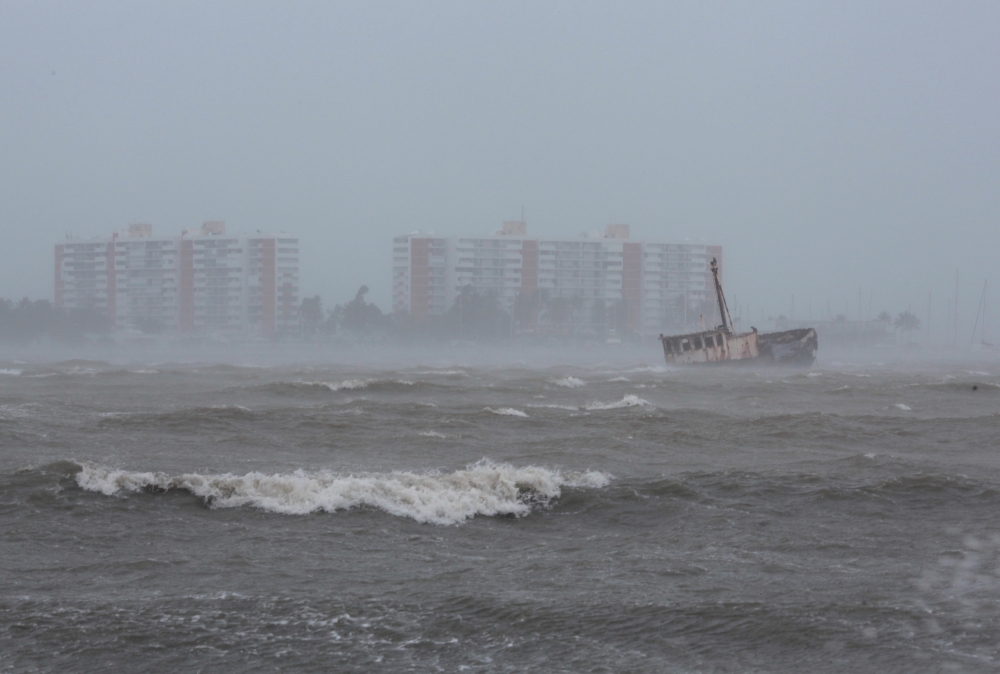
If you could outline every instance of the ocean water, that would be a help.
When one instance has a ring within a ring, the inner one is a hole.
[[[810,370],[666,369],[648,356],[592,365],[454,365],[224,365],[207,362],[0,361],[0,671],[605,672],[994,672],[1000,661],[1000,362],[902,363],[821,360]]]

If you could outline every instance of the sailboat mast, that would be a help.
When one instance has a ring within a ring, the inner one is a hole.
[[[983,330],[981,333],[981,343],[985,342],[985,322],[986,318],[985,314],[986,304],[986,296],[988,280],[984,280],[984,285],[983,290],[979,304],[977,308],[977,313],[971,340],[970,341],[970,348],[974,343],[976,330],[979,328],[980,319],[980,315],[982,315],[983,321]]]

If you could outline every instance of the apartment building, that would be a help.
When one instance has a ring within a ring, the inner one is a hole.
[[[630,242],[628,224],[610,224],[602,236],[558,239],[529,239],[524,221],[507,221],[494,235],[474,238],[436,238],[415,233],[394,238],[393,310],[420,320],[445,313],[463,288],[493,295],[506,310],[513,310],[521,331],[578,332],[612,325],[624,330],[652,334],[697,327],[703,315],[707,325],[718,321],[709,264],[713,255],[721,261],[722,247],[688,242]]]
[[[445,313],[455,295],[448,290],[453,284],[453,270],[448,268],[448,261],[452,254],[450,241],[446,239],[412,234],[393,238],[393,311],[409,313],[418,318]]]
[[[128,229],[112,235],[112,244],[114,251],[114,275],[109,280],[114,292],[109,295],[112,299],[115,309],[109,313],[117,324],[128,324],[150,331],[164,330],[176,324],[179,298],[178,289],[178,248],[173,238],[153,238],[150,224],[132,224]]]
[[[54,300],[56,306],[79,309],[94,309],[109,315],[115,315],[116,310],[115,303],[117,295],[115,287],[115,249],[113,240],[94,240],[90,241],[69,241],[55,246],[55,269]]]
[[[259,234],[252,236],[227,235],[224,221],[211,221],[192,231],[185,230],[179,237],[154,237],[150,224],[133,224],[106,239],[85,241],[71,240],[55,245],[55,305],[70,308],[92,308],[107,314],[117,328],[132,328],[147,332],[176,331],[187,333],[256,335],[270,337],[291,332],[297,326],[298,286],[298,239],[284,235]]]
[[[298,323],[299,285],[299,243],[298,238],[283,236],[258,236],[247,237],[246,244],[245,299],[245,317],[248,327],[265,335],[287,334],[294,330]]]

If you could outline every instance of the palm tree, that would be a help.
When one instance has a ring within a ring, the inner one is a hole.
[[[920,329],[920,320],[914,315],[908,311],[904,311],[894,320],[893,324],[896,329],[906,331],[908,335],[907,344],[912,343],[912,331]]]

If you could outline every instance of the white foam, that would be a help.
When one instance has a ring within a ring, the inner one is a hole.
[[[627,382],[631,381],[627,378],[623,376],[621,376],[606,380],[610,383],[611,382]]]
[[[902,403],[898,403],[894,405],[894,406],[899,409],[905,411],[911,411],[912,408]]]
[[[556,404],[533,404],[528,407],[535,408],[539,408],[556,409],[572,411],[578,411],[581,409],[576,406],[572,406]]]
[[[555,380],[552,382],[556,385],[571,388],[576,388],[585,386],[587,382],[572,376],[569,376],[564,378]]]
[[[414,381],[404,380],[392,380],[362,379],[352,379],[339,382],[309,381],[297,381],[295,384],[306,386],[318,386],[325,387],[332,391],[351,390],[363,389],[373,385],[383,383],[396,384],[410,386],[414,385]]]
[[[32,415],[34,409],[39,406],[35,403],[22,403],[24,404],[12,405],[0,405],[0,416],[15,417],[28,417]]]
[[[117,470],[85,463],[76,477],[77,484],[83,489],[108,495],[146,490],[184,490],[204,499],[214,508],[253,507],[279,514],[302,515],[321,511],[332,512],[366,506],[376,508],[393,515],[411,518],[419,522],[445,525],[458,524],[478,515],[528,515],[535,505],[545,505],[559,496],[563,487],[602,488],[609,484],[611,476],[598,471],[566,472],[535,466],[518,467],[483,460],[452,473],[424,473],[404,472],[344,474],[325,471],[276,474],[250,473],[243,475],[224,474],[214,475],[186,474],[173,476],[162,473]]]
[[[805,375],[810,378],[820,377],[822,373],[818,372],[809,372]]]
[[[24,370],[19,369],[0,369],[0,375],[15,376],[20,376]]]
[[[499,415],[508,416],[513,416],[527,418],[528,416],[525,412],[512,408],[498,408],[494,409],[488,407],[483,410],[489,412]]]
[[[590,404],[585,407],[586,410],[606,410],[640,406],[653,406],[649,402],[633,394],[629,394],[624,396],[621,401],[605,403],[595,402]]]
[[[309,384],[316,384],[327,387],[332,391],[347,390],[354,390],[368,387],[375,380],[367,379],[354,379],[335,383],[325,382],[302,382]]]
[[[442,438],[443,439],[447,437],[447,436],[441,433],[434,431],[423,431],[418,433],[418,435],[426,437]]]

